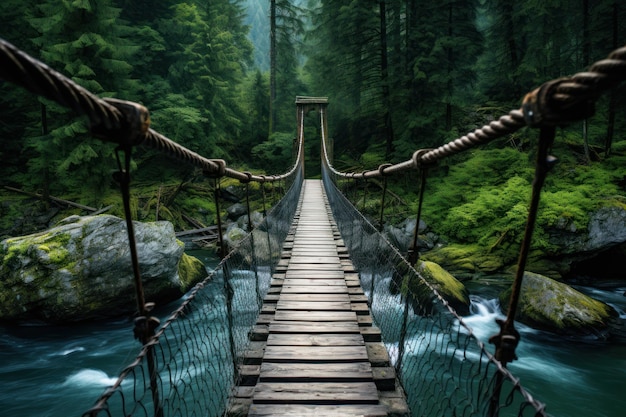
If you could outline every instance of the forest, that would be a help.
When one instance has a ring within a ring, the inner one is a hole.
[[[359,171],[409,159],[415,150],[442,145],[520,106],[523,95],[548,80],[580,72],[626,41],[626,9],[617,0],[529,0],[518,2],[506,0],[355,0],[351,1],[221,0],[4,0],[0,6],[0,36],[98,95],[140,102],[149,108],[154,129],[205,157],[226,159],[230,166],[273,175],[290,167],[295,129],[295,95],[328,96],[336,168]],[[111,173],[116,167],[114,147],[91,138],[85,121],[60,106],[0,81],[0,177],[3,185],[101,207],[120,201]],[[524,222],[537,133],[529,129],[466,155],[460,155],[434,169],[424,212],[425,221],[449,241],[481,245],[489,250],[519,241]],[[554,152],[560,163],[546,184],[545,208],[538,221],[537,248],[551,250],[544,229],[562,223],[584,229],[590,211],[602,205],[625,206],[626,119],[624,86],[599,99],[594,117],[559,129]],[[154,220],[154,198],[162,189],[176,195],[161,212],[162,218],[173,221],[178,230],[187,227],[178,212],[203,212],[203,221],[211,224],[214,207],[201,173],[167,159],[150,150],[138,149],[133,156],[137,217],[142,220]],[[24,213],[19,194],[1,189],[0,226],[3,235],[24,231],[15,227],[15,219]],[[391,186],[402,208],[391,221],[399,221],[415,212],[417,190],[413,178],[396,181]],[[319,143],[309,140],[306,151],[311,175],[318,175]],[[375,202],[362,202],[367,215],[376,213]],[[314,133],[317,125],[311,119],[308,129]]]

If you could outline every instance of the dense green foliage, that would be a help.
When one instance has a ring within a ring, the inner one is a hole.
[[[226,159],[229,165],[275,174],[290,167],[295,133],[294,96],[303,95],[328,96],[336,167],[357,170],[405,160],[417,149],[441,145],[519,106],[521,96],[546,80],[580,71],[625,41],[624,7],[614,0],[590,0],[585,2],[476,0],[295,1],[276,0],[275,99],[270,107],[269,28],[270,0],[162,1],[135,0],[71,1],[4,0],[0,6],[0,35],[97,94],[141,102],[150,109],[153,128],[203,156]],[[0,82],[0,153],[3,184],[65,197],[98,207],[111,204],[113,188],[110,172],[117,168],[113,146],[91,139],[86,122],[57,105]],[[535,146],[534,132],[524,131],[499,142],[444,162],[430,172],[424,218],[446,240],[477,245],[492,253],[504,252],[520,239],[527,208]],[[624,90],[622,86],[597,104],[597,115],[585,123],[584,135],[580,123],[559,132],[554,152],[560,161],[547,181],[536,240],[541,249],[551,250],[546,234],[551,227],[585,228],[588,213],[601,204],[623,204],[624,121]],[[134,153],[133,168],[137,188],[134,208],[140,218],[153,219],[158,206],[161,217],[184,223],[179,211],[204,213],[203,221],[212,222],[211,184],[199,184],[201,173],[141,147]],[[396,220],[416,209],[415,176],[391,183]],[[318,174],[319,154],[317,142],[307,141],[308,174]],[[316,137],[317,121],[311,116],[306,120],[307,137]],[[360,204],[371,216],[378,216],[377,204],[367,200]],[[6,206],[2,216],[17,214]]]

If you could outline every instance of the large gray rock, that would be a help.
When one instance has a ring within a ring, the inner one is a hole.
[[[556,226],[550,230],[550,242],[559,247],[560,254],[573,254],[583,252],[588,252],[601,251],[617,244],[626,242],[626,211],[623,207],[610,206],[603,207],[590,214],[589,221],[586,229],[579,230],[570,222],[564,219],[557,221]]]
[[[228,207],[226,210],[228,218],[233,221],[237,221],[238,218],[247,214],[247,207],[241,204],[237,203]]]
[[[407,218],[400,224],[397,227],[393,225],[384,225],[384,234],[387,238],[399,251],[404,253],[412,246],[414,235],[414,231],[416,222],[416,218]],[[435,246],[437,238],[435,234],[431,233],[424,235],[428,228],[427,224],[422,220],[420,220],[418,232],[418,238],[417,242],[418,250],[427,250],[431,249]]]
[[[469,293],[465,286],[446,270],[436,263],[427,261],[419,261],[415,267],[416,271],[460,314],[464,315],[469,313],[470,302]],[[420,281],[409,283],[409,287],[419,300],[422,305],[427,305],[433,298],[432,290],[426,286]]]
[[[0,243],[0,320],[18,322],[33,322],[56,323],[99,319],[129,314],[136,312],[135,289],[125,220],[109,215],[83,217],[73,216],[66,219],[57,226],[47,231],[26,236],[6,239]],[[183,256],[183,245],[175,239],[173,226],[168,222],[142,223],[134,222],[140,268],[146,300],[162,304],[178,298],[189,288],[206,275],[206,269],[197,267],[199,263]],[[179,270],[187,276],[180,277]]]
[[[589,337],[603,339],[609,336],[613,327],[617,325],[618,314],[613,308],[606,304],[583,294],[569,286],[541,275],[525,271],[524,275],[518,308],[516,314],[516,319],[523,323],[535,328],[569,336]],[[510,288],[499,296],[501,305],[508,306],[511,292]]]

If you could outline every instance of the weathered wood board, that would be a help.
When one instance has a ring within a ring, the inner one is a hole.
[[[298,213],[281,254],[282,258],[272,276],[271,287],[264,300],[262,311],[250,336],[253,341],[247,351],[245,364],[239,366],[242,385],[256,384],[251,391],[239,386],[233,396],[232,414],[241,415],[241,410],[247,410],[249,416],[332,416],[341,417],[398,415],[388,410],[388,403],[380,400],[378,390],[395,390],[395,374],[389,366],[389,357],[380,341],[380,330],[374,326],[368,309],[367,300],[360,285],[359,277],[348,257],[344,244],[329,214],[320,182],[307,180]],[[373,364],[381,367],[374,370]]]

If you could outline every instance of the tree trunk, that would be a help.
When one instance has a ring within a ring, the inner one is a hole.
[[[586,67],[589,65],[590,57],[590,50],[589,27],[589,4],[588,0],[583,0],[583,38],[582,42],[583,50],[583,66]],[[588,119],[584,119],[582,122],[582,130],[584,153],[586,162],[589,163],[590,161],[590,157],[588,139]]]
[[[273,133],[276,126],[276,102],[275,104],[276,96],[276,0],[270,0],[270,92],[269,115],[269,135]]]
[[[448,133],[452,128],[452,105],[450,101],[453,96],[453,85],[452,81],[451,74],[453,70],[453,51],[451,46],[446,47],[447,67],[447,87],[448,101],[446,102],[445,129]],[[450,2],[448,9],[448,26],[447,35],[451,40],[453,33],[453,2]]]
[[[611,91],[610,94],[608,113],[607,129],[605,147],[605,158],[610,155],[614,133],[614,129],[616,112],[615,110],[617,103],[615,91]],[[618,34],[619,22],[618,18],[619,12],[619,7],[618,2],[613,2],[612,27],[612,33],[613,37],[612,42],[613,43],[612,48],[615,49],[618,47]]]
[[[49,172],[47,164],[43,171],[43,200],[49,207],[50,197],[49,185],[50,181],[49,176]],[[41,107],[41,127],[42,137],[48,135],[47,110],[46,106],[42,102]]]
[[[380,17],[380,31],[381,53],[381,77],[382,91],[384,126],[386,141],[386,159],[389,159],[393,151],[394,132],[393,130],[391,112],[391,106],[388,71],[387,37],[386,12],[386,5],[384,0],[379,1]]]

